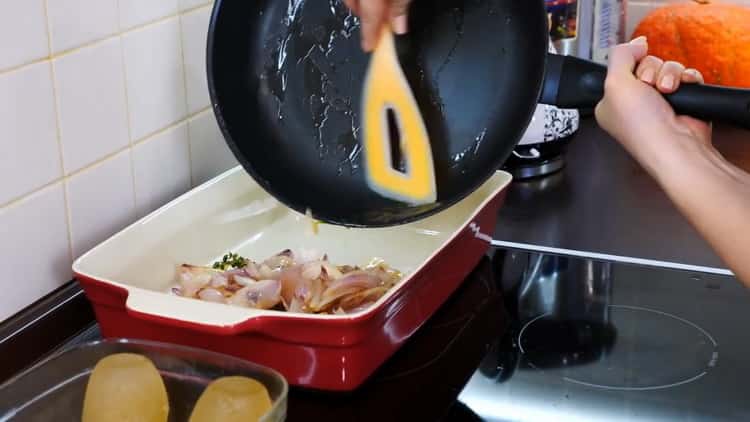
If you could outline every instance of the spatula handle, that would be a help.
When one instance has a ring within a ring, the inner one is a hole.
[[[546,72],[540,102],[562,108],[592,108],[603,98],[607,67],[600,64],[574,57],[548,54]],[[750,90],[698,84],[683,84],[675,93],[665,95],[665,98],[678,114],[687,115],[705,120],[730,124],[740,127],[750,129]]]

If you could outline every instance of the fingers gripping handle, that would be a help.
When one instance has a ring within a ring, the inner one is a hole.
[[[604,83],[607,73],[606,66],[574,57],[548,54],[545,79],[540,100],[543,104],[553,105],[562,108],[593,108],[604,96]],[[727,123],[750,130],[750,90],[697,84],[682,84],[675,93],[664,95],[677,114],[687,115],[709,121]]]

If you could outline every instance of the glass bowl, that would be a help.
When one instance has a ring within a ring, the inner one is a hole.
[[[199,349],[163,343],[128,339],[112,339],[86,343],[60,352],[27,370],[0,386],[0,422],[37,421],[80,421],[84,396],[89,376],[100,359],[115,353],[136,353],[148,357],[158,369],[164,381],[170,401],[169,422],[188,421],[194,405],[205,388],[211,381],[224,376],[247,376],[263,383],[268,390],[272,401],[272,409],[261,420],[265,422],[284,421],[286,416],[288,387],[286,380],[274,370],[229,356]]]

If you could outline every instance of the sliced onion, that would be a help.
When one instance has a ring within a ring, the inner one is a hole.
[[[224,272],[224,276],[225,276],[231,279],[236,276],[239,276],[251,278],[255,280],[263,278],[260,276],[258,263],[257,264],[249,260],[245,267],[241,268],[237,268],[228,270]]]
[[[381,286],[358,292],[342,298],[339,302],[339,307],[349,313],[353,312],[354,309],[358,309],[366,303],[372,304],[382,297],[389,289]]]
[[[281,301],[281,283],[277,280],[262,280],[248,286],[246,294],[251,306],[260,309],[269,309],[274,307]]]
[[[322,255],[315,250],[303,250],[296,256],[289,250],[285,250],[261,263],[251,261],[243,268],[221,271],[212,268],[184,265],[178,267],[177,278],[178,284],[170,288],[171,293],[179,296],[197,298],[205,301],[230,304],[261,309],[271,309],[281,303],[289,312],[347,314],[362,311],[373,304],[401,279],[401,273],[388,267],[381,259],[373,259],[364,270],[353,266],[336,266],[329,263],[327,255]]]
[[[259,267],[258,271],[258,275],[259,275],[258,279],[273,279],[277,278],[280,271],[275,271],[265,264],[263,264]]]
[[[343,275],[339,269],[329,263],[324,261],[323,264],[323,268],[330,279],[335,280],[343,276]]]
[[[312,280],[317,279],[320,277],[322,270],[322,263],[319,261],[310,262],[304,265],[302,271],[302,277]]]
[[[244,287],[240,284],[235,282],[231,282],[228,286],[224,287],[224,290],[232,294],[236,293],[238,291]]]
[[[280,274],[281,289],[281,294],[286,304],[291,305],[292,299],[296,297],[298,298],[306,296],[310,290],[310,286],[311,280],[307,279],[302,276],[302,266],[295,266],[283,270]]]
[[[244,268],[247,275],[249,277],[255,280],[259,280],[259,279],[263,278],[259,271],[258,265],[257,264],[253,262],[249,262],[247,266]]]
[[[285,268],[289,266],[294,265],[294,261],[292,259],[285,256],[277,256],[267,259],[263,264],[273,269]]]
[[[312,310],[312,312],[321,312],[322,295],[326,288],[322,279],[317,278],[312,280],[310,284],[310,293],[306,301],[308,308]]]
[[[363,291],[377,287],[381,284],[380,278],[363,271],[355,271],[347,274],[330,284],[323,294],[319,305],[322,309],[333,303],[337,300],[341,298],[358,292]]]
[[[210,286],[216,288],[227,286],[229,281],[227,277],[222,274],[217,274],[212,277],[210,282]]]
[[[199,290],[210,283],[211,279],[217,272],[211,269],[186,265],[183,265],[178,268],[178,281],[181,287],[183,296],[188,297],[195,297]]]
[[[234,281],[238,284],[242,285],[243,286],[247,286],[256,282],[254,279],[237,275],[238,276],[234,276]]]
[[[304,311],[303,303],[299,299],[295,298],[289,303],[289,305],[287,309],[288,312],[303,313]]]
[[[262,309],[270,309],[276,306],[281,300],[281,283],[276,280],[264,280],[252,283],[236,292],[229,300],[229,303],[234,305]]]
[[[226,301],[224,295],[219,291],[215,289],[211,288],[205,288],[200,291],[198,295],[199,299],[209,302],[220,303],[225,303]]]
[[[227,299],[227,303],[237,306],[246,307],[250,307],[249,299],[247,295],[248,288],[244,287],[236,292],[236,293]]]
[[[337,267],[340,272],[344,275],[356,271],[360,271],[359,267],[347,265],[342,265],[344,266],[339,266]]]

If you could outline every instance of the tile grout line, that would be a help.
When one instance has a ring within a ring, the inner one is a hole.
[[[66,182],[78,175],[94,168],[106,161],[123,152],[136,146],[147,142],[167,131],[174,129],[182,124],[186,124],[192,119],[209,110],[210,105],[196,112],[155,132],[152,133],[133,144],[121,148],[98,159],[75,171],[57,178],[34,189],[29,191],[22,195],[14,198],[4,203],[0,204],[0,210],[9,207],[13,206],[29,197],[50,186],[60,182]]]
[[[149,26],[157,24],[175,17],[179,17],[182,13],[179,9],[179,4],[176,11],[176,12],[149,20],[145,22],[126,28],[122,28],[121,24],[118,20],[118,28],[120,29],[120,33],[134,32],[145,28]],[[119,0],[118,2],[118,10],[119,8]]]
[[[65,183],[65,175],[66,171],[62,141],[59,96],[57,90],[57,80],[53,62],[50,58],[49,63],[49,72],[51,77],[53,102],[55,112],[56,130],[56,139],[58,147],[58,156],[60,164],[62,177],[49,184],[51,185],[59,179],[62,186],[66,224],[69,262],[73,263],[73,244],[71,211],[69,197],[67,190],[67,183]],[[48,51],[51,56],[52,53],[52,34],[49,16],[49,11],[48,0],[45,0],[43,4],[46,24],[45,27],[47,34]]]
[[[123,80],[122,82],[125,96],[126,108],[126,114],[128,138],[128,148],[132,150],[128,158],[131,172],[132,196],[132,200],[134,211],[138,216],[138,200],[136,192],[137,189],[136,174],[133,149],[133,142],[131,104],[128,89],[128,67],[126,63],[125,48],[124,44],[123,31],[121,24],[121,0],[118,0],[116,5],[117,9],[119,37],[120,45],[120,54],[122,62]]]
[[[136,192],[136,186],[135,165],[134,150],[131,146],[127,148],[128,157],[128,161],[131,172],[131,181],[133,193],[131,198],[133,207],[133,212],[137,219],[140,215],[138,208],[138,200]]]
[[[179,18],[179,28],[180,48],[182,64],[183,82],[185,93],[185,100],[186,112],[190,114],[190,108],[188,98],[187,63],[185,59],[185,46],[184,31],[183,14]],[[193,162],[191,140],[189,119],[186,124],[188,156],[189,174],[189,185],[193,187]]]
[[[146,135],[138,140],[134,142],[132,146],[136,146],[144,143],[149,141],[153,138],[162,134],[170,130],[174,129],[181,124],[186,123],[191,119],[208,110],[211,106],[207,106],[194,113],[188,114],[184,117],[167,125],[160,129],[150,133]]]
[[[117,32],[109,34],[101,38],[83,43],[83,44],[53,53],[50,40],[51,36],[51,31],[49,28],[49,19],[47,15],[48,49],[48,53],[46,56],[37,58],[6,68],[0,70],[0,76],[20,69],[29,66],[46,61],[50,61],[60,57],[75,53],[80,50],[100,44],[125,34],[143,29],[149,26],[155,25],[176,17],[179,17],[184,14],[189,13],[204,7],[209,7],[210,3],[188,9],[184,11],[179,11],[132,27],[127,29],[122,29],[119,20],[119,1],[118,3],[118,23]],[[45,0],[45,14],[47,14],[47,0]]]
[[[181,10],[179,13],[184,15],[185,14],[191,13],[205,7],[209,7],[213,9],[214,5],[214,4],[213,0],[210,1],[203,4],[191,7],[184,10]]]
[[[49,53],[45,56],[41,57],[16,65],[0,70],[0,77],[22,69],[28,67],[45,62],[46,61],[51,61],[51,57]],[[49,39],[48,44],[49,46]]]

